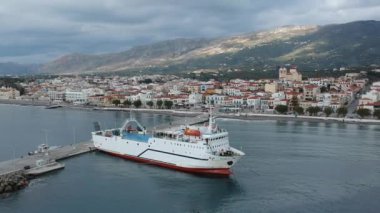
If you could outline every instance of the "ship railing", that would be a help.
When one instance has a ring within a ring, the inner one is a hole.
[[[162,134],[154,134],[153,137],[158,138],[169,140],[176,141],[178,141],[186,143],[196,143],[204,140],[201,139],[195,139],[195,140],[190,138],[178,137],[176,136],[178,135]]]
[[[120,134],[120,129],[109,129],[107,130],[92,132],[93,135],[95,135],[107,137],[120,136],[121,132]]]
[[[230,150],[225,150],[227,151],[212,151],[212,155],[217,156],[226,157],[239,156],[239,154],[234,152]]]
[[[96,135],[98,135],[102,136],[103,135],[103,131],[98,131],[93,133]]]

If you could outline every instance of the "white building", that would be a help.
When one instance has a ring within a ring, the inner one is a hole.
[[[284,92],[282,90],[281,92],[277,92],[272,94],[271,97],[276,100],[281,100],[286,99],[286,96]]]
[[[287,107],[288,104],[286,99],[276,99],[274,100],[273,101],[273,107],[275,107],[279,105],[286,105]]]
[[[65,94],[65,101],[74,103],[75,104],[83,104],[87,102],[87,95],[83,92],[70,91],[66,91]]]
[[[141,92],[140,94],[139,92],[139,97],[140,99],[143,103],[147,103],[149,101],[153,101],[154,95],[154,93],[152,92]]]
[[[206,97],[206,101],[208,104],[217,105],[224,105],[225,100],[226,96],[225,95],[221,95],[213,94],[215,95],[210,95]]]
[[[133,102],[139,100],[140,100],[140,95],[138,94],[130,94],[132,95],[125,96],[125,99],[130,101]]]
[[[170,95],[179,95],[183,93],[179,90],[177,89],[172,88],[174,89],[170,89],[169,93],[167,94]]]
[[[241,96],[242,94],[240,89],[238,88],[226,86],[225,88],[224,86],[223,93],[228,95],[231,96]]]
[[[367,94],[362,95],[362,99],[369,99],[373,101],[374,102],[378,101],[379,99],[380,101],[380,92],[379,92],[376,90],[372,90],[366,93]]]
[[[81,91],[87,95],[87,97],[90,96],[97,96],[104,95],[105,93],[103,89],[97,88],[87,88],[89,89],[84,89]]]
[[[13,88],[9,87],[1,87],[0,90],[0,99],[15,99],[20,96],[20,92],[17,90]]]
[[[253,109],[257,110],[261,108],[261,97],[259,96],[254,96],[252,97],[248,97],[247,100],[247,106]]]
[[[331,104],[332,97],[330,93],[322,93],[317,95],[318,107],[322,107],[322,108],[330,106]]]
[[[235,107],[239,107],[245,104],[244,98],[241,96],[235,96],[237,97],[232,97],[232,103]]]
[[[60,102],[64,100],[65,92],[57,91],[48,91],[48,93],[47,93],[50,100],[51,101]]]
[[[198,105],[196,104],[202,103],[202,94],[197,93],[193,93],[191,94],[190,94],[188,98],[189,100],[189,104],[194,105]]]

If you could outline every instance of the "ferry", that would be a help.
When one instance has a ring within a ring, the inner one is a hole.
[[[217,175],[228,176],[232,174],[231,168],[238,162],[241,157],[245,155],[243,152],[230,146],[228,133],[226,130],[219,128],[216,124],[212,114],[209,115],[208,123],[196,125],[184,125],[166,128],[159,131],[149,131],[136,120],[132,118],[127,119],[124,123],[121,128],[110,129],[106,130],[100,130],[92,132],[92,139],[95,147],[101,151],[119,157],[138,162],[141,162],[189,173]]]

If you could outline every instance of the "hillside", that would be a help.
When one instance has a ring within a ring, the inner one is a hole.
[[[161,65],[167,63],[175,58],[195,49],[200,48],[209,44],[211,40],[203,39],[177,39],[168,41],[158,42],[150,45],[138,46],[126,51],[118,53],[98,55],[92,55],[74,54],[65,56],[58,59],[43,66],[41,70],[42,72],[51,73],[66,73],[90,71],[100,72],[124,70],[130,68],[143,67],[155,65]]]
[[[95,55],[72,54],[64,56],[42,66],[38,71],[44,73],[69,73],[135,71],[139,70],[153,72],[177,72],[204,69],[238,68],[248,70],[252,68],[259,69],[272,69],[280,64],[294,63],[304,70],[309,70],[349,66],[365,66],[373,64],[380,64],[380,21],[359,21],[343,24],[338,24],[322,26],[287,26],[260,32],[249,33],[237,36],[214,39],[178,39],[160,42],[149,45],[138,46],[123,52],[109,54]]]
[[[304,35],[296,34],[292,36],[286,36],[287,28],[283,28],[283,30],[278,32],[277,38],[260,44],[255,46],[245,47],[238,51],[231,53],[222,53],[198,59],[188,60],[187,66],[207,68],[218,67],[222,64],[228,67],[238,67],[244,69],[257,68],[262,69],[266,68],[273,69],[278,65],[290,63],[295,64],[302,70],[328,69],[351,66],[367,66],[373,64],[380,64],[380,22],[374,21],[364,21],[344,24],[305,28]],[[274,37],[269,35],[270,39]]]

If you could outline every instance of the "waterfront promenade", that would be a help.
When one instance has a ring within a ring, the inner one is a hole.
[[[231,114],[225,113],[217,113],[217,117],[220,118],[238,119],[243,120],[277,120],[290,121],[288,120],[297,121],[322,122],[337,122],[346,123],[369,124],[380,124],[380,120],[370,119],[357,119],[353,118],[335,117],[313,116],[297,115],[299,116],[292,115],[270,114],[248,113],[229,113]]]
[[[215,112],[215,116],[219,118],[226,118],[246,120],[298,120],[302,121],[323,122],[343,122],[347,123],[370,124],[380,124],[380,120],[372,119],[364,119],[341,117],[310,116],[302,115],[297,116],[293,115],[272,114],[264,113],[249,113],[251,112],[243,113],[225,113]],[[203,116],[208,113],[197,111],[188,110],[166,109],[160,109],[138,108],[131,108],[109,107],[80,106],[64,104],[62,107],[66,108],[77,109],[90,110],[113,111],[139,112],[171,115],[185,117]],[[33,101],[15,100],[0,100],[0,104],[32,105],[33,106],[50,106],[49,102],[38,101],[32,102]]]
[[[296,120],[300,121],[321,122],[342,122],[347,123],[370,124],[380,124],[380,120],[372,119],[360,119],[356,118],[336,117],[315,116],[311,116],[301,115],[296,116],[292,114],[290,115],[275,114],[259,113],[228,113],[214,112],[214,116],[217,118],[224,118],[246,120]],[[146,108],[138,109],[121,108],[111,107],[107,107],[105,108],[97,108],[98,110],[115,111],[133,111],[149,113],[166,114],[188,117],[179,121],[188,123],[187,120],[191,121],[193,119],[195,120],[203,118],[204,121],[207,121],[208,112],[190,111],[163,109],[144,109]]]

